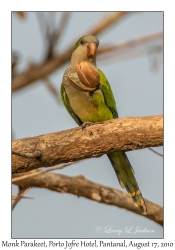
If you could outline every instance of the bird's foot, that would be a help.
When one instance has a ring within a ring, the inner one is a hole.
[[[83,130],[88,126],[90,126],[94,124],[94,122],[86,121],[88,122],[84,122],[81,126],[82,126],[82,130]]]

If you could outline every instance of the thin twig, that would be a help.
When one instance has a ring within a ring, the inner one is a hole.
[[[55,87],[50,81],[47,77],[42,80],[45,82],[45,85],[48,89],[53,95],[59,104],[61,104],[61,100],[60,95],[56,88]]]
[[[45,61],[46,61],[53,57],[54,49],[54,44],[55,40],[54,33],[54,29],[55,13],[53,12],[49,12],[48,15],[46,26],[46,38],[48,42],[48,46],[46,50],[46,56]]]
[[[160,153],[151,148],[147,148],[156,154],[162,157],[163,157],[163,154]]]
[[[12,178],[12,183],[15,184],[15,182],[24,180],[25,179],[33,177],[50,171],[59,170],[71,165],[72,165],[79,162],[80,161],[75,161],[77,162],[74,162],[63,164],[60,166],[58,166],[48,169],[42,171],[38,170],[33,170],[27,173],[23,173],[22,176]],[[24,190],[23,188],[21,191],[23,193],[20,193],[20,186],[19,189],[19,195],[15,197],[15,200],[13,204],[12,205],[12,211],[14,208],[20,200],[22,198],[31,198],[29,197],[23,197],[24,193],[26,193],[27,192],[29,188]],[[19,174],[15,175],[16,176]]]
[[[134,47],[150,43],[155,41],[162,40],[163,42],[163,34],[162,32],[158,32],[158,33],[146,35],[146,36],[139,37],[129,41],[114,45],[108,46],[104,46],[98,49],[98,55],[103,54],[103,55],[110,52],[113,53],[115,51],[119,52],[128,50]]]
[[[120,21],[121,19],[130,13],[131,12],[113,12],[108,14],[100,20],[96,25],[94,25],[92,29],[90,29],[89,33],[86,34],[88,34],[97,35],[102,32],[104,31],[110,26],[116,22]]]
[[[18,196],[16,198],[12,205],[12,211],[14,209],[17,204],[18,204],[21,199],[21,198],[25,198],[22,196],[27,192],[29,191],[30,187],[24,188],[23,188],[19,186],[18,188],[19,188]]]
[[[21,199],[25,198],[23,199],[33,199],[33,197],[22,196],[18,195],[19,196],[12,195],[12,200],[16,200],[20,197]]]
[[[74,164],[79,162],[81,161],[76,161],[74,162],[67,163],[65,164],[60,165],[62,166],[57,166],[41,171],[40,171],[36,169],[26,173],[23,173],[22,176],[12,178],[12,183],[15,184],[15,182],[23,180],[29,178],[33,177],[37,175],[42,174],[46,172],[57,170],[58,170],[62,169],[66,167]],[[16,175],[12,175],[15,176],[22,175],[20,174],[14,174]]]
[[[111,64],[117,61],[118,62],[122,62],[123,60],[127,60],[138,57],[143,56],[148,54],[148,50],[149,52],[149,54],[154,54],[161,53],[163,51],[163,47],[158,45],[148,49],[144,48],[138,48],[136,49],[123,51],[122,53],[119,53],[116,51],[113,53],[106,54],[102,55],[100,55],[99,59],[100,65],[103,64],[109,63]]]
[[[47,27],[47,39],[49,44],[48,45],[48,50],[46,58],[46,60],[50,59],[54,54],[54,50],[56,46],[58,43],[58,41],[63,33],[67,24],[68,18],[69,18],[70,12],[63,12],[62,18],[60,22],[59,28],[57,31],[57,28],[53,28],[55,25],[54,26],[55,16],[51,14],[54,14],[52,13],[49,15],[50,19],[48,24]]]
[[[55,33],[54,38],[55,36],[54,46],[58,45],[58,42],[63,34],[66,28],[66,26],[68,22],[71,12],[63,12],[61,20],[59,24],[59,29],[56,31],[55,29],[54,35]]]
[[[45,17],[43,12],[37,11],[36,13],[38,21],[40,27],[40,31],[42,36],[44,39],[45,42],[46,34],[46,29],[47,25]]]

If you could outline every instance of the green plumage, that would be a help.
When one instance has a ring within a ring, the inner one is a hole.
[[[79,79],[76,73],[76,64],[85,61],[90,65],[96,66],[96,52],[92,58],[88,58],[87,53],[87,48],[88,44],[92,43],[96,43],[98,48],[98,41],[96,37],[89,35],[81,38],[76,42],[72,56],[70,64],[66,70],[63,77],[63,81],[61,87],[61,97],[64,105],[71,116],[76,121],[78,125],[82,125],[85,122],[98,122],[113,119],[118,117],[118,115],[115,100],[109,83],[102,71],[98,69],[98,72],[100,79],[99,85],[96,90],[90,93],[82,91],[71,85],[69,79],[68,81],[68,76],[72,78],[70,79],[79,83]],[[146,206],[143,198],[140,191],[136,180],[134,176],[134,172],[130,163],[124,151],[119,151],[109,154],[108,157],[114,169],[120,184],[124,188],[130,193],[135,205],[139,207],[141,213],[146,214],[147,212]]]

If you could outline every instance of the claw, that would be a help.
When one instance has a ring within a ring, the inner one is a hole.
[[[88,126],[90,126],[94,124],[94,122],[86,121],[88,122],[84,122],[81,126],[82,126],[82,131]]]

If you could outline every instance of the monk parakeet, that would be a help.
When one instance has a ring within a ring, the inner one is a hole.
[[[115,101],[109,82],[101,70],[96,67],[96,55],[99,42],[95,36],[91,35],[85,35],[78,40],[75,44],[70,63],[64,74],[61,89],[61,95],[62,101],[69,113],[78,124],[79,125],[88,122],[99,122],[116,118],[118,118],[118,115]],[[127,192],[131,195],[135,205],[139,208],[142,214],[147,215],[147,209],[143,198],[134,175],[133,169],[124,151],[117,151],[107,155],[112,165],[122,188],[126,188]]]

